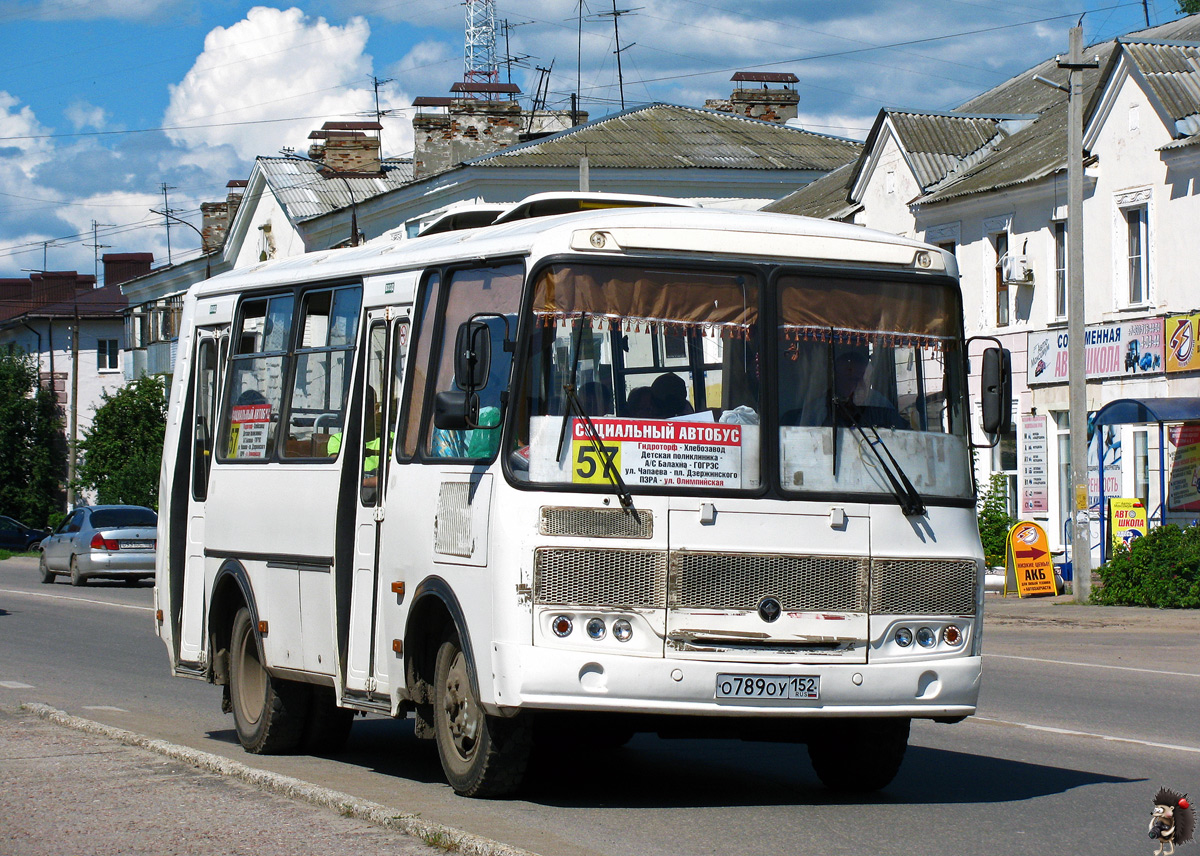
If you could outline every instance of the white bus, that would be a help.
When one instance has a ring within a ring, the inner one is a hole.
[[[888,784],[902,761],[912,717],[954,722],[974,713],[980,684],[983,559],[976,524],[961,298],[953,256],[928,245],[840,223],[594,195],[527,199],[488,225],[268,262],[194,285],[184,303],[162,471],[155,617],[175,674],[220,684],[243,747],[255,753],[331,750],[343,743],[355,711],[414,718],[416,737],[435,739],[447,780],[460,795],[500,796],[518,787],[537,739],[617,744],[637,731],[805,742],[816,772],[829,788],[864,791]],[[983,430],[994,434],[1008,416],[1005,351],[984,351]]]

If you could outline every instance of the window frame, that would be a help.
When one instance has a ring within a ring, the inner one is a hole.
[[[112,373],[120,371],[120,355],[119,338],[115,337],[97,338],[97,372],[102,373]]]
[[[1150,278],[1149,251],[1150,247],[1149,208],[1148,200],[1134,204],[1121,206],[1120,210],[1124,239],[1124,296],[1123,305],[1138,308],[1148,305],[1150,301]],[[1135,281],[1139,292],[1135,297],[1134,293]]]

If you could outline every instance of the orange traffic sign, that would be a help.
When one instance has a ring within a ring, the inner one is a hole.
[[[1007,564],[1004,594],[1007,595],[1011,585],[1021,597],[1057,595],[1056,580],[1046,533],[1038,524],[1022,520],[1010,529],[1007,541]]]

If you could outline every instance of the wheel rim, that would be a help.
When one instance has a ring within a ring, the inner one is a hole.
[[[247,630],[239,640],[236,655],[237,673],[236,690],[233,695],[241,717],[246,723],[252,725],[257,723],[265,702],[267,681],[265,671],[258,659],[252,633]]]
[[[473,697],[466,668],[466,659],[462,652],[458,650],[447,672],[443,703],[447,728],[451,737],[455,753],[464,761],[470,761],[478,745],[481,712]]]

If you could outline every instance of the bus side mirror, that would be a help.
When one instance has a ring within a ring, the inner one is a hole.
[[[460,391],[446,391],[436,393],[434,407],[434,424],[436,428],[444,430],[461,431],[478,427],[479,407],[479,399],[477,394]]]
[[[458,327],[455,343],[455,382],[460,389],[471,392],[486,386],[490,373],[491,351],[491,333],[487,323],[473,320],[465,322]]]
[[[1010,432],[1012,428],[1012,385],[1011,354],[1007,349],[996,347],[984,350],[981,383],[982,428],[985,433],[993,436]]]

